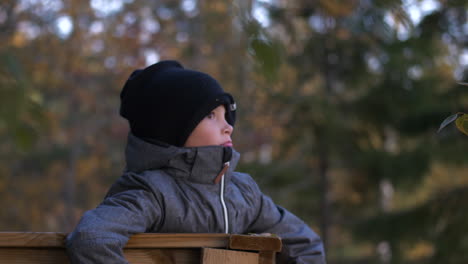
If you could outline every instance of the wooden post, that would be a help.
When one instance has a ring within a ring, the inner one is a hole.
[[[219,263],[228,264],[251,263],[259,263],[259,254],[251,252],[239,251],[221,249],[205,248],[202,251],[202,264],[221,264]]]

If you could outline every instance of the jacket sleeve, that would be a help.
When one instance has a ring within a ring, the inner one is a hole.
[[[82,264],[89,263],[128,263],[123,254],[123,249],[131,235],[147,231],[157,225],[161,218],[161,207],[153,192],[138,185],[143,185],[134,179],[130,179],[138,184],[129,184],[127,179],[126,186],[122,185],[122,179],[114,185],[103,202],[96,208],[85,213],[73,232],[68,235],[66,241],[66,248],[69,259],[72,264],[78,263]]]
[[[274,203],[271,198],[265,195],[258,190],[260,196],[258,200],[259,211],[257,216],[253,223],[249,228],[249,232],[258,233],[270,233],[278,235],[281,238],[283,246],[282,251],[278,256],[278,263],[295,263],[322,264],[326,263],[323,244],[320,238],[312,229],[296,216],[290,212]],[[253,185],[258,188],[257,184]]]

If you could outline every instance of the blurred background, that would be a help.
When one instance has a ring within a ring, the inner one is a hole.
[[[239,120],[234,133],[234,146],[243,155],[238,170],[252,174],[266,194],[299,216],[323,237],[330,263],[468,263],[468,139],[452,125],[437,134],[437,129],[444,118],[459,111],[468,111],[468,87],[458,84],[468,80],[468,2],[464,0],[268,0],[200,1],[98,0],[82,1],[60,0],[0,0],[0,231],[37,231],[70,232],[84,211],[95,207],[124,169],[124,150],[129,125],[118,115],[120,90],[132,71],[165,59],[177,59],[186,67],[207,72],[217,79],[237,100]]]

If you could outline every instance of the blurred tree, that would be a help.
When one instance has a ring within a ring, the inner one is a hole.
[[[266,105],[276,107],[271,117],[279,122],[275,126],[279,131],[277,138],[282,139],[275,147],[277,161],[289,159],[291,172],[285,174],[285,161],[277,165],[277,170],[266,169],[278,178],[290,177],[301,183],[283,186],[289,195],[300,194],[298,199],[284,198],[296,203],[303,216],[310,219],[319,213],[309,209],[320,208],[321,232],[330,253],[332,263],[356,249],[357,241],[349,240],[355,224],[378,215],[392,215],[410,207],[430,202],[423,199],[415,202],[408,199],[399,205],[394,202],[396,196],[416,192],[425,178],[431,176],[431,164],[438,160],[449,166],[455,162],[468,162],[459,150],[468,147],[466,142],[446,133],[441,139],[434,136],[440,121],[454,109],[465,109],[467,105],[462,91],[455,82],[467,78],[459,58],[466,46],[466,35],[463,30],[466,21],[465,2],[432,2],[433,10],[416,21],[413,12],[418,9],[419,2],[373,1],[338,1],[262,2],[269,11],[271,21],[267,29],[272,37],[281,41],[287,53],[287,59],[281,69],[279,81],[272,85]],[[374,235],[373,245],[361,232],[361,252],[369,247],[378,249],[369,255],[383,263],[407,263],[412,245],[401,232],[382,232],[394,225],[384,221],[371,230]],[[435,248],[420,258],[433,258],[437,263],[438,255],[458,259],[457,253],[449,252],[439,253],[440,240],[420,240]],[[320,206],[304,206],[303,200],[317,201],[316,192],[322,192]],[[443,244],[450,244],[451,240],[444,240]],[[409,228],[419,224],[415,221]],[[424,233],[429,231],[414,228]],[[272,188],[278,188],[273,182]],[[463,234],[456,241],[463,239]]]
[[[2,94],[0,101],[2,106],[0,131],[2,143],[1,155],[6,157],[1,163],[2,191],[2,204],[1,223],[7,225],[9,230],[70,230],[84,210],[96,205],[103,196],[110,183],[119,176],[124,166],[122,151],[127,130],[125,122],[118,116],[118,93],[124,81],[133,69],[157,61],[157,52],[154,48],[160,25],[154,13],[162,7],[157,6],[154,11],[144,5],[127,4],[128,10],[122,7],[109,7],[98,1],[57,1],[3,1],[0,10],[2,33],[1,54],[5,54],[0,83]],[[174,52],[170,50],[171,42],[165,40],[162,48],[167,56],[174,56]],[[168,18],[167,34],[172,34],[171,29],[175,23]],[[26,151],[17,148],[23,145],[29,147]]]

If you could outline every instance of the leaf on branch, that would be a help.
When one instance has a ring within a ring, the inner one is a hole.
[[[457,112],[459,113],[450,116],[445,119],[440,126],[438,130],[438,133],[444,128],[451,123],[455,121],[456,126],[458,129],[460,131],[466,135],[468,135],[468,114],[460,112]]]
[[[456,120],[456,126],[460,131],[466,135],[468,135],[468,114],[461,114]]]
[[[439,133],[440,131],[451,123],[455,121],[460,116],[464,114],[462,113],[459,112],[459,113],[452,115],[446,118],[441,124],[437,132]]]

